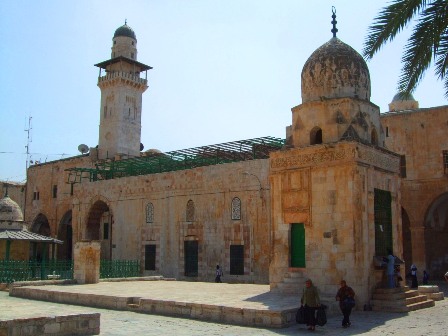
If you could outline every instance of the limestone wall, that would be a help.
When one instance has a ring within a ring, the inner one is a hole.
[[[340,143],[332,147],[320,145],[274,153],[271,156],[271,183],[273,204],[272,211],[273,249],[274,253],[270,269],[270,280],[271,288],[276,288],[291,271],[300,272],[307,278],[311,278],[319,288],[323,298],[333,301],[341,279],[345,279],[356,292],[361,305],[368,302],[372,288],[378,285],[374,279],[373,257],[375,252],[374,203],[374,188],[390,191],[392,195],[392,205],[394,250],[399,256],[401,241],[401,229],[399,199],[398,157],[392,153],[382,152],[358,143]],[[290,264],[290,232],[292,223],[305,223],[305,267],[300,269],[291,269]]]
[[[203,280],[210,281],[214,280],[216,264],[223,266],[225,282],[244,282],[267,283],[270,257],[270,200],[268,178],[268,160],[255,160],[165,173],[115,179],[81,184],[77,193],[73,213],[74,240],[84,239],[90,210],[97,200],[106,203],[112,216],[111,239],[112,259],[140,259],[144,265],[145,244],[156,244],[156,270],[146,274],[158,274],[184,280],[184,242],[190,240],[198,241],[199,251],[198,258],[199,272],[198,277],[188,278],[190,280]],[[230,275],[230,245],[244,245],[244,275]],[[232,200],[236,197],[241,201],[241,219],[232,220],[231,211]],[[146,207],[149,202],[153,205],[154,217],[152,222],[146,224]],[[192,220],[187,218],[187,203],[191,200],[194,204],[194,216]]]

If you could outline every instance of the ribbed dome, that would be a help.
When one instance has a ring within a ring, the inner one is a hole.
[[[7,196],[4,196],[0,201],[0,221],[23,221],[23,214],[18,204]]]
[[[351,97],[369,101],[371,93],[370,76],[367,64],[359,53],[336,37],[334,37],[314,51],[305,64],[303,68],[301,76],[302,102],[314,101],[326,98],[336,98]]]
[[[393,97],[392,102],[403,101],[415,101],[415,99],[411,93],[408,94],[401,92],[399,93],[398,93]]]
[[[129,37],[134,39],[135,40],[136,40],[136,36],[134,31],[125,23],[125,24],[117,29],[116,30],[114,34],[114,38],[120,36]]]

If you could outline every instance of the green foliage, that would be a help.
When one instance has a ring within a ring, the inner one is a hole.
[[[382,9],[368,30],[368,35],[364,44],[363,54],[366,59],[371,59],[381,48],[386,43],[392,41],[399,32],[413,20],[417,21],[411,36],[408,40],[402,58],[402,68],[397,90],[399,92],[410,93],[415,90],[426,71],[434,58],[435,64],[435,72],[438,78],[444,81],[445,91],[445,97],[448,99],[448,0],[427,1],[423,0],[395,0],[388,6]]]

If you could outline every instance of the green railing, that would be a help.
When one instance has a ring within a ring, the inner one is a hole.
[[[69,279],[73,279],[73,261],[63,261],[59,260],[47,261],[26,261],[4,260],[0,260],[0,283],[10,283],[20,281],[30,281],[56,279],[56,280]],[[140,277],[140,261],[136,260],[101,260],[100,265],[100,278],[115,278]]]
[[[10,283],[20,281],[28,281],[54,279],[73,279],[73,261],[67,261],[54,260],[46,261],[27,261],[5,260],[0,260],[0,283]]]
[[[136,260],[101,260],[100,265],[100,278],[104,279],[105,278],[119,278],[136,277],[140,277],[140,261]]]

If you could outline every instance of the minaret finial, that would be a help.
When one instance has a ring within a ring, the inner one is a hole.
[[[4,183],[5,190],[5,194],[4,197],[9,197],[8,193],[8,189],[9,185],[8,183]]]
[[[125,19],[125,25],[127,25],[127,19]]]
[[[336,32],[337,34],[338,30],[336,27],[337,22],[336,19],[336,9],[333,5],[332,7],[332,18],[333,20],[331,22],[333,26],[332,30],[330,31],[333,33],[333,37],[336,37]]]

